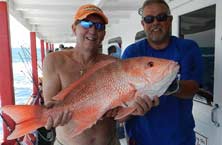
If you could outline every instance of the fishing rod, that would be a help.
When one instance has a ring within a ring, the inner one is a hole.
[[[29,64],[31,63],[27,60],[31,60],[31,54],[28,52],[26,51],[25,53],[25,47],[21,46],[22,52],[24,57],[25,57],[25,61],[26,63],[29,67],[29,72],[31,72],[31,66]],[[23,58],[22,56],[20,53],[20,58]],[[27,53],[28,53],[28,54],[27,55]],[[23,60],[24,60],[24,59],[23,59]]]
[[[27,66],[28,64],[28,62],[27,64],[19,52],[19,55],[22,61],[25,66],[26,71],[27,75],[26,75],[24,71],[20,71],[23,72],[26,77],[28,75],[29,76],[29,80],[37,87],[38,87],[38,83],[34,80],[30,69],[29,68],[31,67]]]
[[[21,46],[23,57],[19,51],[18,53],[20,57],[21,60],[22,58],[22,61],[28,65],[29,63],[28,59],[29,60],[31,60],[31,56],[30,55],[28,56],[26,52],[23,50],[26,49],[22,46]],[[29,67],[29,70],[31,70],[31,67]],[[24,55],[24,60],[23,58]]]
[[[25,56],[30,56],[26,58],[31,59],[31,54],[28,48],[22,47],[21,45],[22,50],[23,48],[23,53],[27,55]],[[38,68],[42,71],[42,67],[37,63]],[[26,54],[25,52],[26,50]],[[24,52],[24,50],[25,50],[25,51]]]
[[[23,57],[20,53],[18,53],[20,58],[25,66],[26,72],[28,74],[30,82],[32,82],[35,86],[36,87],[38,88],[38,83],[34,80],[32,75],[31,70],[30,63],[26,60],[30,60],[31,58],[26,56],[28,56],[28,53],[27,55],[28,49],[27,52],[26,53],[24,50],[25,48],[21,46],[23,53],[25,57],[25,60]],[[25,72],[23,71],[22,71],[25,76],[26,76]]]
[[[30,69],[29,64],[30,63],[26,62],[25,61],[19,52],[18,51],[19,56],[22,61],[23,65],[24,64],[26,71],[26,72],[30,77],[31,75],[31,67]]]
[[[34,87],[38,87],[38,86],[37,82],[33,79],[32,75],[27,76],[27,74],[22,70],[20,71],[24,74],[25,78],[26,76],[28,80],[36,86]]]

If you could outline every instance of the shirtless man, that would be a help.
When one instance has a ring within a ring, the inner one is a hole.
[[[47,106],[52,106],[52,104],[59,103],[52,100],[52,97],[56,95],[60,91],[65,88],[70,84],[79,79],[87,70],[90,67],[94,64],[102,60],[109,59],[115,59],[109,56],[103,55],[98,53],[98,49],[102,42],[104,38],[105,34],[105,26],[108,22],[107,18],[99,8],[93,5],[85,5],[80,7],[75,16],[75,21],[72,27],[73,32],[76,36],[76,47],[69,51],[62,51],[51,53],[48,55],[44,61],[43,74],[43,94],[46,107]],[[115,134],[115,121],[110,118],[105,118],[101,121],[100,121],[90,129],[86,130],[80,135],[74,138],[70,138],[70,136],[67,131],[69,127],[68,125],[64,125],[71,119],[71,113],[67,110],[62,114],[58,114],[58,118],[54,119],[50,118],[46,127],[47,128],[56,127],[56,140],[54,144],[57,145],[63,144],[64,145],[106,145],[110,144],[115,145],[119,144]]]
[[[93,5],[82,5],[78,10],[75,16],[75,20],[72,26],[72,30],[76,37],[76,44],[75,48],[68,51],[62,51],[51,53],[46,57],[44,61],[43,72],[43,91],[44,101],[46,106],[51,107],[55,104],[60,102],[53,101],[52,97],[75,81],[79,79],[88,69],[96,63],[103,60],[110,59],[116,59],[111,56],[100,54],[98,50],[104,38],[105,34],[105,26],[108,22],[107,18],[104,14],[101,9]],[[105,118],[97,122],[92,128],[88,129],[81,134],[71,139],[69,132],[70,128],[67,122],[72,118],[72,114],[68,109],[62,113],[58,114],[57,118],[53,118],[49,117],[46,128],[49,129],[56,126],[56,139],[54,145],[119,145],[119,142],[117,138],[115,128],[116,124],[114,120],[109,117],[115,115],[115,111],[108,112]],[[147,103],[143,103],[145,107],[142,109],[141,114],[145,112],[150,108]]]

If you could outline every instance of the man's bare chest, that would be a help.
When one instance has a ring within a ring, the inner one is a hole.
[[[62,85],[62,88],[64,88],[68,86],[70,84],[78,80],[83,75],[81,71],[81,69],[82,68],[78,67],[74,66],[76,67],[71,67],[64,69],[60,72],[59,73],[59,77],[61,81]]]

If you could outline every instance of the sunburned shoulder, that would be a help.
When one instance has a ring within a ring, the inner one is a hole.
[[[56,64],[57,64],[57,65],[64,62],[66,58],[66,57],[70,54],[65,51],[59,51],[57,52],[49,53],[44,60],[44,64],[45,63],[53,64],[51,63]]]

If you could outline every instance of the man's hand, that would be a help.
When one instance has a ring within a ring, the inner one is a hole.
[[[143,116],[146,113],[151,110],[151,108],[159,105],[159,97],[155,96],[152,102],[150,98],[148,97],[150,96],[142,96],[144,97],[137,96],[137,99],[135,103],[133,104],[136,106],[136,110],[131,114],[130,115],[123,118],[119,120],[116,121],[121,122],[123,122],[129,119],[131,115],[139,116]],[[115,117],[118,113],[118,111],[122,108],[124,107],[118,107],[116,108],[115,108],[107,112],[104,116],[105,117],[111,117],[115,118]]]
[[[135,105],[137,109],[132,113],[132,115],[141,116],[142,116],[146,113],[151,110],[151,108],[159,105],[159,97],[157,96],[154,97],[153,101],[151,100],[149,96],[145,96],[141,97],[138,96],[136,101],[134,105]]]
[[[54,128],[58,126],[63,126],[71,120],[72,116],[72,112],[71,112],[67,109],[66,109],[62,111],[57,113],[56,115],[57,116],[53,118],[52,116],[49,116],[47,122],[45,126],[46,129],[49,130],[52,128]],[[55,101],[49,101],[51,102],[47,102],[46,107],[49,108],[50,108],[56,105],[57,104],[59,103]]]
[[[121,107],[117,107],[106,112],[104,116],[105,117],[111,118],[115,118],[115,117],[118,113],[118,111],[122,108],[124,107],[119,106]]]

